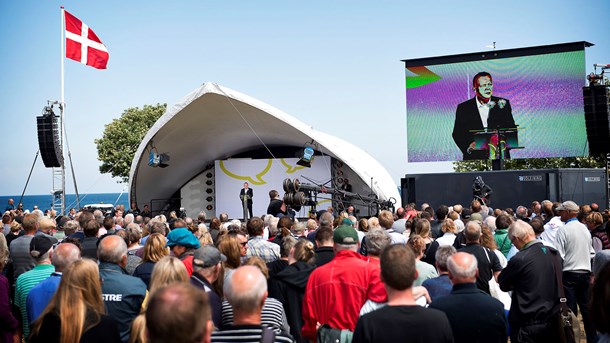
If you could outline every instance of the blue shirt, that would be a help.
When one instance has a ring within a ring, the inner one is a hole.
[[[426,288],[429,294],[432,301],[439,297],[445,296],[450,294],[452,290],[453,286],[449,278],[448,274],[444,274],[434,278],[428,279],[423,282],[422,286]]]
[[[56,292],[60,283],[62,274],[57,272],[53,272],[50,277],[34,286],[30,291],[27,297],[26,304],[28,320],[30,325],[37,319],[49,303]]]

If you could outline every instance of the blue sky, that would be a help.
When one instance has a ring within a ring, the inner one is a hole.
[[[47,101],[60,98],[60,5],[90,26],[109,49],[110,59],[107,70],[97,70],[70,60],[65,61],[66,127],[80,193],[120,192],[124,186],[108,175],[100,175],[94,139],[101,137],[105,124],[120,116],[124,109],[159,103],[173,104],[206,81],[212,81],[262,100],[296,117],[317,129],[340,137],[363,148],[384,165],[397,183],[407,173],[449,171],[452,165],[446,163],[406,164],[406,118],[403,59],[484,51],[495,40],[499,49],[505,49],[586,40],[596,45],[586,51],[586,70],[591,73],[593,63],[610,63],[610,26],[607,21],[610,5],[608,0],[554,1],[317,1],[64,1],[2,0],[0,4],[0,95],[4,160],[0,165],[0,195],[21,194],[38,147],[35,117],[40,114]],[[40,158],[35,167],[26,194],[47,194],[51,189],[51,169],[45,169]],[[72,180],[67,174],[67,193],[73,193]]]

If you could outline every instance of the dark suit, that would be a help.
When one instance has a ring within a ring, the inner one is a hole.
[[[248,187],[247,192],[245,188],[242,188],[240,192],[240,200],[242,200],[242,208],[243,206],[243,197],[244,195],[248,195],[249,197],[247,201],[247,207],[249,214],[249,218],[252,218],[252,202],[253,192],[251,188],[249,188]]]
[[[456,110],[455,122],[452,136],[456,144],[463,153],[463,160],[489,159],[489,151],[474,150],[469,153],[467,151],[468,147],[474,140],[474,133],[468,131],[473,130],[483,130],[484,128],[478,109],[475,97],[459,104]],[[486,127],[491,130],[499,128],[503,129],[516,127],[512,114],[512,110],[509,100],[492,96],[490,100],[496,103],[489,111],[488,123]],[[500,100],[504,100],[506,105],[502,106],[499,105]]]
[[[507,342],[507,322],[503,304],[499,301],[479,290],[473,282],[469,284],[458,284],[454,285],[450,295],[437,298],[430,304],[430,308],[441,310],[446,314],[452,328],[454,339],[456,343],[465,342]]]

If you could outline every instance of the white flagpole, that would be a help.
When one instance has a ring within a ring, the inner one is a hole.
[[[65,107],[64,88],[64,67],[65,45],[64,32],[65,34],[65,19],[64,8],[65,7],[61,6],[61,19],[60,23],[61,29],[60,35],[61,39],[61,74],[60,107],[60,143],[62,158],[63,159],[64,155],[63,136],[65,131],[64,124],[64,111]],[[65,213],[66,198],[65,189],[65,159],[61,164],[61,188],[62,192],[61,199],[61,214],[64,215]]]

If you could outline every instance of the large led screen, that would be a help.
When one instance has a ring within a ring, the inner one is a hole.
[[[582,94],[586,74],[584,48],[589,43],[582,42],[548,46],[409,60],[405,60],[406,72],[407,140],[409,162],[453,161],[460,160],[495,158],[494,152],[487,144],[492,145],[493,135],[498,133],[502,144],[512,149],[503,157],[518,158],[537,158],[579,156],[587,155],[587,141]],[[482,124],[486,119],[487,125]]]

